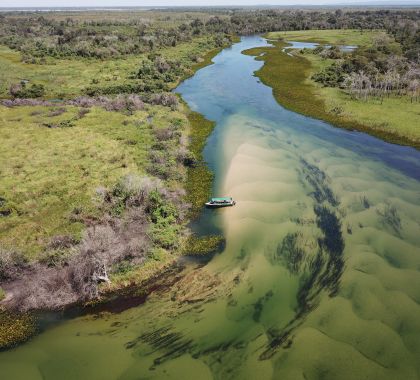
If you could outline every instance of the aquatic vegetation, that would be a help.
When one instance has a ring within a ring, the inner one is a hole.
[[[325,201],[329,202],[334,207],[339,205],[339,202],[329,185],[330,180],[325,173],[316,166],[310,164],[305,160],[301,157],[302,171],[305,180],[309,183],[313,190],[310,194],[319,204]]]
[[[167,360],[176,358],[186,353],[192,348],[193,344],[193,339],[185,339],[182,333],[176,332],[171,332],[171,327],[164,327],[150,333],[146,333],[140,336],[138,340],[149,344],[155,349],[160,349],[165,348],[166,353],[160,356],[154,360],[154,365],[158,365],[162,363]],[[126,346],[128,349],[134,347],[135,342],[128,342]]]
[[[213,178],[213,174],[207,166],[203,159],[202,153],[207,139],[214,127],[214,123],[206,119],[201,115],[195,112],[189,112],[188,117],[190,128],[190,140],[189,149],[194,156],[196,161],[193,167],[188,167],[187,171],[186,192],[186,201],[191,204],[191,217],[196,217],[202,209],[203,205],[209,198],[211,194],[211,189]]]
[[[361,196],[360,199],[360,201],[364,208],[366,209],[370,208],[370,203],[367,197],[365,196]]]
[[[300,245],[300,241],[299,241],[302,237],[301,233],[296,232],[294,233],[288,233],[282,241],[277,248],[276,253],[276,257],[283,261],[290,272],[296,274],[299,272],[302,262],[304,262],[306,255],[305,251]]]
[[[324,238],[320,239],[320,247],[326,249],[333,255],[341,255],[344,249],[344,243],[341,232],[341,224],[335,213],[328,208],[324,206],[315,206],[314,211],[317,216],[316,222],[318,226],[324,234]]]
[[[0,351],[14,346],[29,339],[36,331],[36,321],[33,315],[29,314],[16,314],[4,311],[0,309]]]
[[[268,291],[263,297],[260,297],[254,305],[254,311],[252,317],[252,318],[255,322],[259,322],[260,320],[261,314],[263,310],[264,306],[264,304],[270,300],[273,296],[273,292],[272,291]]]
[[[260,356],[261,361],[271,358],[279,347],[290,347],[293,341],[292,334],[304,321],[305,316],[319,304],[321,292],[326,292],[331,298],[338,293],[340,280],[344,270],[344,260],[343,255],[345,243],[342,235],[341,224],[337,207],[339,203],[335,195],[328,185],[329,180],[326,174],[316,166],[309,164],[306,160],[301,159],[301,178],[314,190],[308,194],[316,201],[313,209],[316,219],[316,224],[323,235],[317,239],[316,247],[311,250],[301,244],[303,232],[288,233],[278,246],[275,257],[281,260],[290,272],[299,277],[300,283],[296,298],[297,304],[294,317],[283,329],[271,329],[269,333],[270,341],[266,349]]]
[[[183,254],[188,255],[199,256],[203,256],[215,253],[221,251],[225,244],[225,240],[222,236],[216,235],[211,235],[201,236],[191,235],[187,240],[183,249]]]
[[[389,203],[386,203],[382,209],[379,208],[376,210],[381,219],[381,223],[384,225],[388,225],[399,237],[401,235],[401,231],[402,227],[401,223],[401,219],[396,208],[396,207]]]

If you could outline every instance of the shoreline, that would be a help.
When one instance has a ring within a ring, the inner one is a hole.
[[[35,311],[27,313],[16,313],[0,306],[0,321],[3,327],[0,331],[0,352],[13,348],[26,342],[46,328],[40,329],[37,314],[47,312],[56,313],[59,321],[67,317],[105,312],[120,312],[131,307],[137,306],[145,302],[150,294],[159,289],[169,287],[179,279],[176,275],[183,269],[179,262],[182,257],[188,256],[188,245],[197,244],[186,240],[178,251],[165,257],[162,261],[152,263],[138,268],[132,281],[125,282],[103,289],[101,293],[101,299],[91,302],[79,302],[69,305],[61,310],[55,310]],[[209,197],[213,180],[213,174],[203,159],[202,154],[207,139],[215,127],[215,123],[208,120],[200,114],[191,110],[180,95],[183,111],[189,122],[188,136],[190,140],[189,147],[195,155],[198,164],[187,168],[187,179],[184,185],[187,193],[186,197],[191,202],[192,206],[187,225],[197,218],[201,209],[200,205]],[[185,80],[191,77],[199,70],[212,64],[212,59],[224,49],[239,41],[238,37],[232,35],[231,44],[211,50],[205,54],[201,61],[196,63],[191,69],[191,74],[183,77],[174,85],[174,90]],[[224,241],[222,237],[218,239],[205,254],[211,255],[219,250]],[[193,197],[192,190],[196,191],[199,187],[198,195]],[[204,257],[204,252],[199,252],[198,256]],[[142,278],[137,282],[134,277]],[[139,276],[140,273],[146,277]],[[211,239],[216,237],[206,237]]]
[[[242,52],[242,54],[254,56],[256,60],[263,61],[264,65],[254,73],[263,83],[272,89],[274,97],[281,106],[291,111],[329,123],[336,127],[352,131],[356,131],[365,133],[390,143],[412,147],[416,149],[420,149],[420,142],[399,134],[374,128],[367,125],[355,119],[333,114],[327,111],[325,102],[323,98],[316,94],[316,87],[307,82],[312,63],[308,59],[303,56],[297,55],[289,55],[281,50],[290,45],[282,40],[275,40],[264,36],[274,46],[251,48]]]

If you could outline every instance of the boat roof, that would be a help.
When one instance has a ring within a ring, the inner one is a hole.
[[[233,199],[230,197],[219,197],[215,198],[211,198],[211,201],[215,202],[226,201],[230,201]]]

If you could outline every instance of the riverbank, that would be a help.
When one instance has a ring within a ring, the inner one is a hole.
[[[191,203],[191,210],[182,224],[176,249],[154,249],[150,257],[143,264],[134,266],[127,265],[115,274],[110,274],[110,282],[101,284],[100,290],[100,299],[83,305],[77,304],[69,308],[87,308],[94,311],[100,307],[106,309],[108,303],[110,308],[121,299],[123,303],[129,304],[133,298],[144,301],[150,292],[154,291],[157,285],[162,278],[161,274],[173,271],[180,256],[194,254],[196,249],[198,255],[209,254],[219,250],[224,238],[217,236],[210,236],[202,238],[189,237],[187,226],[190,220],[198,216],[203,204],[209,197],[213,176],[203,160],[202,153],[206,140],[215,125],[188,108],[187,104],[181,101],[177,110],[166,112],[163,107],[153,106],[127,115],[107,112],[98,108],[91,108],[87,120],[88,127],[96,130],[98,115],[103,121],[104,136],[111,137],[100,145],[109,150],[108,154],[113,155],[118,148],[113,139],[116,135],[118,141],[129,139],[129,143],[121,145],[127,151],[111,163],[119,170],[109,170],[108,165],[101,168],[86,168],[85,153],[80,152],[81,164],[87,173],[100,169],[112,174],[105,175],[107,181],[101,183],[110,185],[125,173],[143,171],[149,159],[143,154],[137,155],[131,163],[132,145],[147,144],[152,140],[148,124],[157,124],[159,129],[172,122],[182,123],[182,134],[187,142],[186,147],[192,156],[185,157],[188,162],[183,162],[185,173],[179,173],[179,177],[185,179],[184,185],[186,193],[186,201]],[[28,339],[37,332],[37,320],[34,314],[29,313],[21,314],[8,311],[0,306],[0,350],[12,347]],[[68,107],[53,115],[51,110],[44,106],[28,107],[23,114],[20,109],[20,122],[23,115],[27,123],[32,118],[49,111],[48,118],[57,118],[58,124],[70,114],[77,116],[77,107]],[[212,64],[212,58],[226,46],[210,50],[190,68],[188,75],[172,84],[173,88],[202,68]],[[104,130],[121,124],[134,130],[141,126],[147,134],[140,137],[142,141],[134,141],[134,135],[128,131],[128,136],[122,136],[121,132]],[[46,221],[57,231],[56,224],[58,219],[62,217],[67,218],[60,202],[54,210],[55,217],[49,217]],[[80,125],[83,129],[77,128],[79,123],[77,117],[73,117],[77,123],[74,128],[62,129],[63,133],[89,133],[94,132],[86,132],[86,118]],[[4,120],[16,122],[15,109],[5,110]],[[83,229],[83,220],[79,219],[73,232],[80,236]],[[99,216],[93,208],[81,210],[83,214]],[[46,212],[51,213],[51,201],[43,203]],[[78,148],[85,151],[90,148],[88,143],[92,139],[87,137],[85,146]],[[9,299],[12,293],[6,293],[0,288],[5,302]],[[179,187],[179,179],[172,182],[172,186]],[[28,255],[36,257],[37,251],[31,250]],[[63,231],[69,233],[68,227],[63,224]],[[20,222],[18,228],[25,230],[24,225]],[[36,128],[31,126],[31,132],[37,133]],[[139,124],[139,118],[148,122]],[[231,42],[239,40],[233,37]],[[84,186],[93,186],[87,182]],[[89,223],[95,223],[95,217]],[[50,144],[52,150],[56,146]],[[79,156],[77,152],[72,156]],[[44,179],[42,171],[40,177]],[[26,233],[31,233],[29,228]],[[206,248],[202,247],[205,242]]]
[[[328,43],[350,44],[367,43],[369,36],[357,34],[357,38],[348,33],[340,37],[340,32],[326,33],[332,31],[304,31],[299,39],[299,32],[275,33],[268,34],[266,38],[284,38],[270,41],[274,46],[246,50],[244,54],[255,56],[257,60],[261,60],[265,62],[264,66],[255,73],[263,83],[271,87],[276,100],[284,107],[293,111],[328,122],[338,127],[364,132],[380,138],[389,142],[420,148],[420,130],[416,127],[418,116],[415,112],[416,104],[412,104],[409,99],[393,97],[384,99],[382,103],[372,100],[365,102],[353,99],[345,91],[338,88],[328,88],[320,86],[311,79],[312,75],[331,62],[313,54],[302,54],[297,50],[282,51],[290,45],[282,39]]]

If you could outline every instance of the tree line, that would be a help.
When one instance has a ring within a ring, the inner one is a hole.
[[[142,17],[126,19],[122,17],[110,20],[81,20],[69,17],[64,20],[41,16],[37,14],[25,14],[18,17],[14,14],[0,14],[0,43],[20,51],[25,62],[42,63],[46,57],[82,57],[103,59],[150,52],[163,47],[174,46],[182,42],[187,42],[199,35],[221,35],[228,34],[247,35],[274,31],[320,29],[384,29],[394,36],[397,41],[401,41],[404,50],[412,56],[418,55],[418,28],[419,12],[415,10],[316,10],[304,10],[258,9],[254,10],[238,9],[204,10],[200,9],[196,17],[186,18],[176,18],[174,10],[168,10],[161,13],[166,15],[167,22],[155,23]]]

